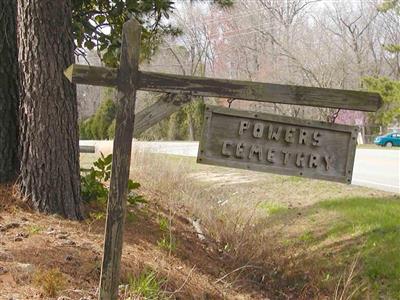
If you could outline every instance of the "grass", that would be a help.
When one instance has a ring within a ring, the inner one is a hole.
[[[305,232],[298,237],[299,241],[306,243],[312,243],[315,239],[312,232],[311,231],[307,231]]]
[[[131,296],[142,297],[139,299],[147,299],[151,300],[162,299],[166,299],[166,298],[162,290],[162,285],[167,281],[163,278],[158,278],[157,274],[152,270],[146,270],[137,277],[130,276],[128,280],[128,284],[129,292],[133,295]],[[135,297],[131,299],[136,299]]]
[[[284,282],[296,282],[292,287],[302,293],[306,285],[316,286],[327,295],[333,295],[336,290],[357,291],[359,299],[369,297],[400,298],[400,257],[397,252],[400,247],[400,199],[392,194],[365,188],[329,182],[295,177],[289,177],[202,165],[197,165],[194,158],[160,154],[134,153],[131,169],[135,181],[141,182],[143,191],[150,200],[155,198],[171,211],[184,205],[190,215],[199,219],[209,235],[213,237],[231,260],[232,271],[248,264],[257,266],[257,271],[251,270],[251,280],[260,280],[267,277],[270,282],[274,282],[283,289],[288,287]],[[171,251],[171,221],[167,218],[158,218],[162,238],[158,241],[159,247]],[[351,270],[351,276],[345,275],[358,254],[357,269]],[[225,277],[225,281],[238,280],[238,275]],[[343,286],[343,278],[351,278],[351,284]],[[311,274],[312,282],[305,281],[303,274]],[[271,265],[278,270],[271,276]],[[82,163],[89,163],[91,158],[85,157]],[[240,276],[246,276],[246,272],[242,271]]]
[[[367,277],[374,291],[379,295],[384,295],[396,298],[400,297],[400,258],[399,254],[400,244],[400,202],[398,197],[382,198],[372,198],[356,197],[344,199],[327,201],[320,204],[320,207],[326,210],[333,210],[341,213],[343,217],[330,227],[329,234],[336,236],[350,235],[359,241],[355,247],[359,248],[360,252],[360,259],[363,265],[363,275]]]
[[[162,238],[157,241],[157,245],[162,249],[166,250],[170,253],[175,251],[177,247],[177,243],[175,238],[172,233],[171,222],[172,220],[167,218],[163,216],[160,216],[158,220],[159,227],[161,232],[162,232]]]
[[[36,234],[37,234],[43,231],[43,228],[40,226],[34,224],[30,226],[29,226],[27,230],[28,230],[29,234],[33,235]]]
[[[385,150],[400,150],[400,147],[386,147],[380,146],[373,144],[360,144],[362,145],[357,145],[357,149],[368,149]]]

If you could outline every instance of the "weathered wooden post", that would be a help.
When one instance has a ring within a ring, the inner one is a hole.
[[[115,137],[113,147],[113,157],[109,196],[108,200],[103,259],[101,273],[99,295],[99,299],[104,300],[115,300],[118,296],[119,276],[122,251],[124,221],[126,208],[127,194],[133,133],[134,127],[134,118],[137,83],[138,79],[138,70],[140,47],[141,27],[138,21],[132,19],[124,24],[123,31],[120,64],[117,80],[118,96]]]

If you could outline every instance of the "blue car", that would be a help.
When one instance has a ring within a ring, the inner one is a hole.
[[[400,146],[400,133],[388,133],[388,134],[381,136],[376,137],[374,141],[375,144],[377,145],[389,147],[396,146]]]

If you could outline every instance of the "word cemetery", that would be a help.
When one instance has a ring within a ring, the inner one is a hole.
[[[169,116],[191,100],[191,96],[216,97],[254,101],[290,104],[367,111],[377,111],[382,103],[381,97],[376,93],[252,82],[187,76],[149,72],[142,72],[138,69],[140,49],[141,27],[137,21],[132,19],[124,24],[123,31],[120,64],[119,69],[78,65],[72,65],[64,73],[72,83],[102,86],[115,86],[118,90],[116,128],[113,150],[112,172],[110,184],[99,294],[101,300],[117,299],[123,239],[123,229],[126,210],[127,191],[130,165],[132,138],[163,119]],[[206,110],[202,139],[199,146],[198,162],[222,166],[351,183],[356,144],[357,128],[350,126],[296,119],[281,116],[209,106]],[[164,98],[135,115],[136,90],[164,92],[173,96]]]

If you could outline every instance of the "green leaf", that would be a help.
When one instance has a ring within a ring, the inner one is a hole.
[[[131,180],[129,180],[128,183],[128,189],[129,191],[137,189],[141,186],[140,185],[138,182],[134,182]]]
[[[139,195],[137,196],[129,197],[127,198],[127,202],[131,205],[135,205],[139,203],[143,203],[143,204],[147,203],[147,202],[143,196]]]
[[[95,43],[90,40],[87,40],[84,45],[87,49],[91,50],[95,47]]]
[[[112,162],[112,154],[110,154],[104,158],[104,164],[106,165],[110,165]]]
[[[104,23],[106,21],[106,17],[103,15],[97,15],[96,17],[95,15],[95,20],[100,24]]]

